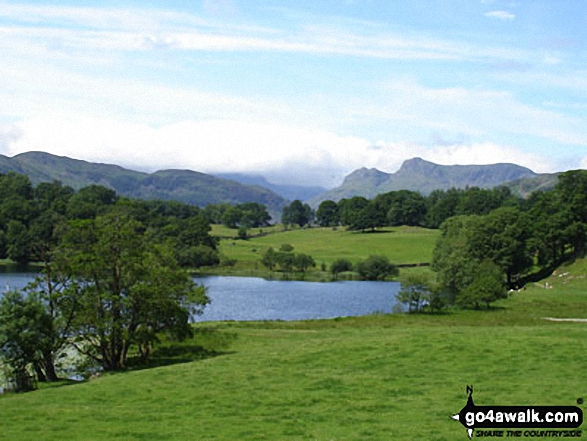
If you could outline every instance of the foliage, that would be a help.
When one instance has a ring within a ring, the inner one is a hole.
[[[291,244],[287,243],[285,243],[280,246],[279,250],[283,252],[291,252],[295,249],[294,248]]]
[[[353,270],[353,266],[352,262],[347,259],[342,258],[338,258],[340,259],[337,259],[332,263],[330,267],[330,271],[336,279],[337,277],[338,279],[338,275],[343,272],[351,271]]]
[[[420,313],[426,305],[430,310],[435,311],[442,309],[442,298],[438,293],[429,277],[424,274],[413,273],[408,275],[401,280],[401,290],[395,295],[398,302],[408,305],[408,313]]]
[[[309,255],[302,253],[296,253],[294,259],[294,268],[301,272],[305,272],[308,268],[312,267],[312,268],[316,266],[315,260]]]
[[[379,195],[374,199],[380,211],[385,218],[387,224],[392,226],[405,225],[415,226],[423,224],[426,213],[426,199],[419,193],[406,190],[400,190]]]
[[[117,210],[91,220],[72,221],[59,250],[58,271],[74,280],[74,289],[64,290],[61,294],[77,305],[74,323],[75,348],[100,363],[105,370],[114,370],[125,367],[129,350],[132,345],[136,345],[146,357],[159,332],[168,331],[179,338],[189,334],[188,321],[190,314],[198,313],[208,301],[203,287],[195,285],[184,271],[179,269],[171,251],[165,246],[152,243],[144,234],[142,225],[129,217],[124,211]]]
[[[353,216],[353,220],[349,227],[352,230],[360,230],[363,232],[367,229],[374,231],[376,227],[381,227],[385,225],[385,216],[378,208],[374,201],[370,201]]]
[[[312,222],[314,218],[314,212],[308,204],[304,204],[299,200],[294,200],[290,205],[286,205],[283,209],[282,214],[282,223],[285,225],[297,225],[302,227]]]
[[[44,362],[44,358],[47,348],[51,346],[54,332],[51,319],[44,304],[33,294],[26,296],[17,291],[10,291],[0,298],[0,357],[9,367],[9,376],[14,382],[17,391],[27,391],[31,388],[29,369],[33,369],[45,377],[41,369]]]
[[[372,255],[365,260],[358,263],[357,270],[361,279],[374,281],[377,280],[384,280],[388,277],[398,276],[399,270],[394,265],[390,263],[386,256]]]
[[[41,152],[27,152],[11,158],[1,157],[3,170],[12,170],[20,173],[25,170],[33,183],[59,179],[66,185],[76,189],[98,184],[114,190],[120,197],[139,198],[146,200],[174,200],[186,204],[203,207],[209,204],[227,203],[234,204],[256,202],[267,206],[270,212],[279,213],[286,202],[284,198],[267,189],[252,185],[244,185],[232,180],[221,179],[211,175],[188,170],[163,170],[152,173],[147,173],[125,169],[115,165],[91,163]],[[11,194],[23,194],[17,192]]]
[[[487,309],[490,307],[490,303],[507,296],[502,274],[500,268],[489,260],[483,260],[477,267],[472,282],[468,285],[457,295],[456,300],[457,304],[462,307],[467,308],[479,309],[483,303]]]
[[[316,213],[316,218],[319,225],[323,227],[334,226],[338,225],[340,222],[340,217],[339,208],[335,201],[330,200],[326,200],[320,204]]]
[[[197,325],[195,337],[180,345],[159,345],[162,361],[167,367],[106,376],[89,382],[41,390],[33,394],[1,397],[2,437],[12,441],[59,441],[65,439],[102,441],[120,438],[182,440],[191,439],[246,440],[270,439],[290,441],[302,439],[389,440],[440,439],[449,440],[467,439],[463,427],[446,416],[459,410],[466,402],[465,383],[483,386],[476,389],[480,403],[545,403],[545,395],[562,404],[580,397],[586,380],[576,373],[585,368],[585,324],[549,322],[540,317],[587,317],[587,292],[587,261],[579,260],[573,265],[562,268],[556,275],[498,302],[499,307],[492,311],[456,310],[436,316],[387,314],[299,322],[209,323]],[[230,345],[207,355],[202,349],[215,350],[208,340],[220,335],[237,334]],[[437,417],[421,418],[432,409],[440,409]],[[547,280],[554,288],[542,288]],[[194,397],[205,397],[194,404]]]
[[[354,225],[359,214],[368,204],[369,202],[366,198],[359,196],[354,197],[340,200],[338,204],[340,216],[340,220],[341,224],[345,226],[349,226]]]
[[[271,247],[264,252],[264,253],[261,259],[261,264],[268,268],[271,271],[275,270],[274,269],[278,264],[277,252]]]

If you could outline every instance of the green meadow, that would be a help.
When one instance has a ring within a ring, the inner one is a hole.
[[[250,234],[254,236],[247,240],[228,238],[230,233],[234,236],[236,232],[225,227],[214,225],[211,234],[221,238],[219,249],[222,255],[229,259],[236,259],[235,267],[229,268],[224,272],[236,274],[268,276],[269,272],[261,265],[260,260],[264,252],[271,247],[277,250],[282,244],[292,244],[294,251],[311,255],[317,264],[316,270],[310,272],[309,277],[314,279],[327,278],[328,274],[320,272],[320,268],[323,263],[328,268],[333,261],[339,258],[346,258],[355,264],[373,254],[385,255],[392,264],[409,264],[430,263],[433,250],[439,231],[417,227],[391,227],[379,229],[375,232],[365,232],[349,231],[343,228],[322,228],[296,229],[284,231],[281,226],[260,229],[265,234],[259,236],[259,229],[251,229]],[[217,268],[212,271],[218,273]]]
[[[491,311],[451,311],[442,315],[374,315],[363,317],[301,322],[234,322],[199,324],[195,338],[180,345],[162,344],[150,368],[117,373],[78,384],[64,384],[21,395],[5,395],[0,398],[0,440],[407,440],[467,440],[464,427],[449,418],[466,404],[465,385],[473,385],[476,405],[575,405],[578,398],[587,398],[585,371],[587,364],[587,323],[547,321],[544,317],[587,318],[587,261],[581,260],[558,271],[549,278],[497,303]]]

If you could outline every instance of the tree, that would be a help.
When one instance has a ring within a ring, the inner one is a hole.
[[[282,223],[285,225],[298,225],[302,227],[308,224],[313,221],[314,216],[314,212],[308,204],[304,204],[299,200],[294,200],[290,205],[286,205],[283,209],[282,214]]]
[[[294,266],[295,262],[295,255],[290,252],[277,252],[275,257],[278,264],[283,272],[287,273],[291,272]]]
[[[38,375],[40,380],[44,380],[46,376],[42,369],[45,353],[53,338],[53,329],[51,319],[43,303],[33,294],[26,296],[17,291],[9,291],[0,300],[0,355],[3,361],[9,366],[11,379],[14,383],[17,391],[25,391],[30,390],[34,387],[30,380],[29,369],[33,369]]]
[[[478,265],[472,282],[461,291],[457,296],[456,300],[458,305],[464,308],[468,308],[479,309],[482,304],[485,304],[486,308],[489,309],[490,303],[501,298],[505,298],[507,294],[503,280],[503,276],[499,267],[489,260],[485,260]]]
[[[303,253],[295,254],[294,263],[294,268],[303,273],[309,268],[316,266],[315,260],[309,255]]]
[[[415,226],[423,224],[426,214],[426,201],[423,196],[416,192],[405,190],[402,190],[394,193],[393,201],[386,214],[389,225],[395,226],[404,225]]]
[[[437,279],[442,289],[448,293],[450,303],[453,303],[458,293],[471,283],[476,269],[475,264],[475,260],[471,258],[467,246],[467,238],[466,231],[470,231],[470,226],[476,217],[474,216],[455,216],[445,221],[441,227],[441,234],[433,251],[432,268],[437,274]]]
[[[148,348],[156,341],[158,333],[165,331],[179,338],[190,333],[189,320],[190,315],[200,313],[208,301],[204,287],[196,285],[184,271],[180,270],[171,250],[164,245],[153,243],[144,232],[144,227],[121,210],[114,210],[93,220],[80,220],[71,222],[60,247],[56,264],[60,273],[65,274],[72,279],[71,288],[60,293],[77,304],[71,332],[75,335],[74,345],[79,351],[101,364],[104,370],[114,370],[126,367],[130,347],[136,345],[142,354],[148,354]]]
[[[375,228],[383,226],[385,223],[385,215],[378,209],[377,205],[374,201],[370,201],[354,215],[352,223],[349,227],[352,230],[361,230],[363,233],[365,229],[369,229],[373,232]]]
[[[247,202],[249,203],[244,203],[237,206],[241,213],[241,216],[239,220],[240,225],[249,228],[256,228],[265,226],[269,225],[269,221],[271,220],[271,217],[267,211],[267,208],[263,204],[252,202]]]
[[[7,251],[7,257],[21,265],[27,264],[30,260],[31,256],[31,243],[29,231],[23,223],[17,220],[9,220],[7,227],[6,237]]]
[[[98,185],[91,185],[81,189],[75,194],[69,198],[67,205],[67,213],[69,218],[82,219],[90,219],[94,218],[99,214],[104,213],[108,207],[114,205],[119,198],[114,190]]]
[[[401,283],[401,289],[396,296],[398,302],[408,305],[408,312],[410,313],[415,312],[416,313],[420,312],[425,305],[429,305],[433,298],[433,288],[431,287],[431,283],[428,277],[422,274],[408,274]]]
[[[338,277],[340,273],[353,270],[353,265],[348,259],[340,258],[338,259],[337,259],[331,264],[330,271],[333,275],[335,279],[338,279]]]
[[[266,250],[262,256],[261,260],[261,264],[268,268],[271,271],[275,270],[274,269],[278,264],[278,259],[277,254],[278,254],[271,246],[270,248]]]
[[[220,260],[216,248],[216,241],[209,233],[211,229],[208,219],[200,213],[198,215],[176,221],[171,221],[167,230],[166,237],[175,243],[175,249],[176,257],[180,266],[185,267],[198,268],[202,266],[210,266],[218,264]]]
[[[316,216],[318,224],[323,227],[335,226],[340,223],[340,217],[338,205],[334,201],[330,200],[326,200],[320,204],[316,213]]]
[[[241,210],[237,207],[232,206],[227,208],[224,212],[221,217],[222,223],[228,228],[237,228],[238,225],[242,216]]]
[[[512,207],[501,207],[484,216],[473,218],[469,231],[465,231],[467,243],[468,253],[472,258],[479,262],[487,258],[497,265],[506,275],[507,284],[513,288],[515,278],[532,267],[533,261],[528,244],[530,237],[530,221],[524,213],[520,212],[518,208]]]
[[[357,266],[357,270],[360,276],[364,280],[385,280],[386,277],[391,276],[396,276],[399,274],[399,270],[394,265],[390,263],[387,257],[378,255],[371,255],[365,260],[360,262]]]
[[[41,182],[33,189],[34,198],[38,208],[41,212],[49,210],[53,211],[62,215],[66,214],[69,200],[75,192],[70,186],[63,186],[60,181],[54,181],[52,182]]]
[[[338,204],[340,215],[340,221],[342,225],[346,226],[350,226],[354,224],[356,219],[360,212],[369,202],[367,199],[361,196],[356,196],[349,199],[342,199]]]

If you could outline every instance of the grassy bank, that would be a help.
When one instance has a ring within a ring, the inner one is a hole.
[[[580,261],[559,271],[547,280],[500,302],[493,311],[465,311],[436,316],[400,316],[382,315],[321,321],[201,324],[195,341],[160,352],[159,367],[106,376],[90,382],[0,398],[1,440],[187,440],[452,440],[467,439],[463,427],[448,418],[466,404],[465,385],[474,384],[476,404],[519,405],[574,405],[577,399],[587,397],[583,372],[587,363],[587,324],[549,322],[542,317],[587,318],[587,261]],[[544,288],[546,281],[553,289]]]
[[[322,264],[328,269],[333,261],[339,258],[345,258],[355,264],[373,254],[385,255],[393,264],[407,264],[430,263],[432,256],[432,251],[439,233],[438,230],[410,227],[383,228],[373,233],[352,232],[342,228],[321,228],[299,229],[284,231],[281,226],[263,229],[263,235],[252,237],[248,240],[220,239],[220,251],[226,258],[235,260],[236,264],[232,267],[210,269],[210,273],[267,277],[279,277],[279,274],[271,273],[261,265],[260,260],[264,252],[271,247],[277,249],[284,244],[294,245],[294,251],[311,255],[316,262],[317,268],[308,272],[305,280],[330,280],[329,272],[320,271]],[[220,226],[214,226],[212,233],[220,237],[225,237],[227,231],[233,231]],[[259,233],[254,228],[253,233]]]

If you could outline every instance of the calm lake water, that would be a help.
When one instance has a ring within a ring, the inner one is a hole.
[[[259,278],[219,276],[212,276],[193,279],[198,283],[205,285],[208,289],[208,294],[212,301],[205,309],[203,314],[194,319],[198,322],[207,321],[230,320],[244,321],[251,320],[298,320],[358,316],[378,312],[390,312],[395,302],[394,296],[400,290],[400,284],[395,282],[371,282],[343,281],[326,283],[291,281],[270,281]],[[0,273],[0,292],[4,293],[8,288],[22,288],[34,278],[35,273]]]

